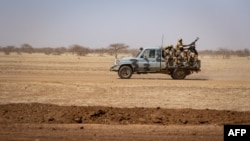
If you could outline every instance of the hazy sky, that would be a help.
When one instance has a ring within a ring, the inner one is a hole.
[[[28,43],[35,47],[67,47],[71,45],[76,44],[92,48],[97,48],[106,47],[113,43],[124,43],[128,45],[132,48],[136,48],[150,46],[161,46],[162,35],[164,35],[164,45],[169,44],[176,44],[178,38],[182,37],[185,45],[191,42],[197,37],[201,37],[197,44],[197,50],[222,48],[237,49],[250,48],[250,0],[0,0],[0,46],[14,45],[18,47],[22,44]]]

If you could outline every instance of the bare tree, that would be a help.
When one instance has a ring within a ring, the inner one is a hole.
[[[2,49],[5,54],[5,55],[9,55],[13,50],[14,52],[15,46],[8,46],[6,47],[5,47]]]
[[[248,57],[250,55],[250,51],[247,49],[243,49],[245,50],[236,50],[235,53],[237,56],[242,57]]]
[[[108,49],[102,48],[98,48],[100,49],[92,49],[92,52],[95,53],[99,54],[99,56],[103,56],[105,54],[103,53],[108,53]]]
[[[87,55],[90,51],[90,49],[89,48],[78,45],[74,45],[69,48],[69,52],[74,53],[72,54],[77,54],[79,56],[83,56]]]
[[[219,54],[221,54],[223,59],[230,59],[231,55],[230,57],[231,54],[231,51],[229,49],[223,48],[219,48],[218,53]]]
[[[56,48],[53,50],[53,54],[56,55],[60,55],[66,52],[68,50],[64,47],[58,47],[60,48]]]
[[[108,48],[112,50],[112,51],[115,55],[115,59],[117,59],[119,49],[120,50],[129,48],[129,46],[123,43],[113,43],[115,44],[110,44]]]
[[[15,52],[19,55],[23,54],[22,53],[20,48],[15,47],[14,49],[14,53]]]
[[[53,53],[53,49],[49,47],[43,47],[45,48],[41,48],[40,51],[41,53],[42,51],[45,55],[49,55]]]
[[[22,44],[21,46],[21,50],[22,52],[32,54],[34,49],[33,48],[32,46],[26,43],[27,44]]]

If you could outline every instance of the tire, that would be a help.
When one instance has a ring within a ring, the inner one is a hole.
[[[185,79],[185,78],[187,74],[185,70],[183,69],[175,69],[171,75],[172,78],[175,79],[182,80],[180,79]]]
[[[118,76],[122,79],[130,79],[130,77],[131,77],[133,72],[131,67],[127,66],[123,66],[119,69],[118,74]]]

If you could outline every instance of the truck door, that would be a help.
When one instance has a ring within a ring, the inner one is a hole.
[[[158,69],[159,72],[160,70],[160,68],[159,68],[161,65],[161,69],[167,68],[166,67],[165,59],[163,57],[163,53],[161,49],[157,49],[156,52],[157,50],[156,55],[156,62],[157,62],[156,66]]]
[[[156,49],[146,49],[142,55],[141,54],[139,61],[138,59],[138,63],[139,71],[144,72],[155,72],[159,70],[160,68],[160,62],[157,62],[158,51],[157,53]]]

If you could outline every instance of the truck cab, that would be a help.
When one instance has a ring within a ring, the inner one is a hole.
[[[118,72],[118,76],[122,79],[127,79],[131,78],[132,74],[135,73],[139,74],[156,73],[162,73],[170,75],[173,79],[183,79],[188,75],[194,72],[199,72],[200,70],[200,62],[199,60],[191,65],[187,65],[184,61],[181,66],[179,63],[178,65],[173,62],[174,61],[166,63],[165,59],[163,56],[163,50],[162,48],[152,47],[148,47],[150,48],[146,48],[142,49],[142,51],[138,53],[136,57],[132,57],[117,59],[116,58],[115,63],[110,69],[110,71],[114,71]]]

